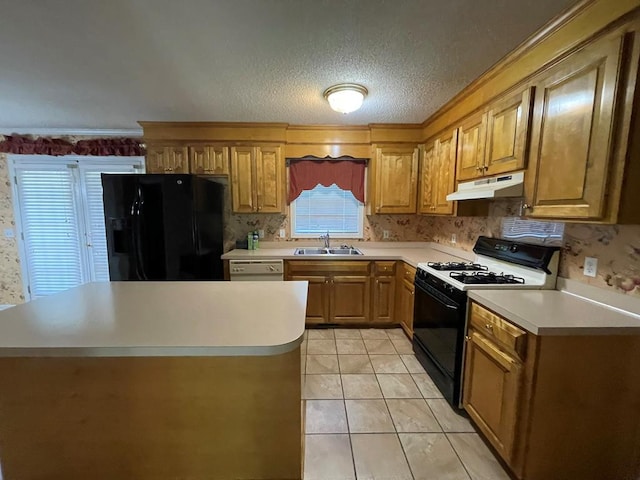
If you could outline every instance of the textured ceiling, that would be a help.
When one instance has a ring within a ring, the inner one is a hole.
[[[514,47],[576,0],[119,0],[67,0],[61,1],[23,0],[4,3],[0,17],[0,128],[137,128],[136,121],[251,121],[302,124],[356,124],[422,121]],[[321,94],[326,87],[342,82],[362,83],[370,92],[362,109],[346,116],[331,111]]]

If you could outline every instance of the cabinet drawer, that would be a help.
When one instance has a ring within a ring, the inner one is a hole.
[[[470,311],[470,325],[480,331],[485,335],[497,341],[507,350],[515,354],[524,361],[526,353],[526,341],[527,333],[523,330],[476,303],[472,303]]]
[[[288,274],[309,273],[317,275],[325,274],[330,275],[334,273],[359,274],[368,275],[370,268],[370,261],[364,261],[307,261],[290,260],[286,262],[286,271]]]
[[[377,261],[373,264],[375,265],[375,275],[394,275],[395,271],[396,261]]]
[[[406,280],[412,283],[413,283],[415,279],[416,269],[413,267],[405,263],[403,263],[402,268],[402,277]]]

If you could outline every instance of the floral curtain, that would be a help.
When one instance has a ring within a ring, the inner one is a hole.
[[[356,199],[363,203],[365,202],[365,174],[366,162],[362,160],[306,160],[302,159],[290,161],[290,184],[288,202],[292,202],[305,190],[310,190],[320,184],[327,187],[335,183],[340,189],[351,191]]]
[[[130,138],[105,138],[82,140],[73,143],[63,139],[44,137],[32,138],[30,135],[15,135],[5,136],[3,141],[0,141],[0,153],[46,155],[59,156],[73,154],[99,156],[141,156],[145,155],[145,149],[140,139]]]

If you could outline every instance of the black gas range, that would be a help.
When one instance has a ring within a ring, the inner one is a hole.
[[[523,288],[534,289],[555,288],[559,247],[542,246],[485,237],[479,237],[474,247],[475,257],[474,262],[455,262],[418,264],[415,281],[414,326],[413,345],[416,356],[450,404],[456,408],[460,406],[462,369],[467,298],[467,289],[518,289]]]

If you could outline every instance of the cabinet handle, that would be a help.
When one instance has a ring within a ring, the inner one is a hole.
[[[173,168],[172,167],[169,167],[165,168],[166,173],[167,172],[169,172],[173,171]]]
[[[379,280],[376,280],[376,284],[379,284]]]
[[[481,171],[483,168],[482,166],[477,166],[476,169],[477,171]]]
[[[257,209],[259,212],[261,210],[261,206],[258,206]]]
[[[414,292],[412,290],[411,295],[414,296]]]
[[[491,324],[486,324],[485,327],[485,329],[489,330],[487,331],[492,331],[493,327],[493,325]]]
[[[471,341],[471,337],[469,336],[465,336],[465,341]]]
[[[484,167],[483,165],[483,170],[486,170],[484,171],[488,170],[489,167],[485,165]]]
[[[524,210],[528,210],[531,209],[531,205],[526,203],[522,205],[522,209]]]

